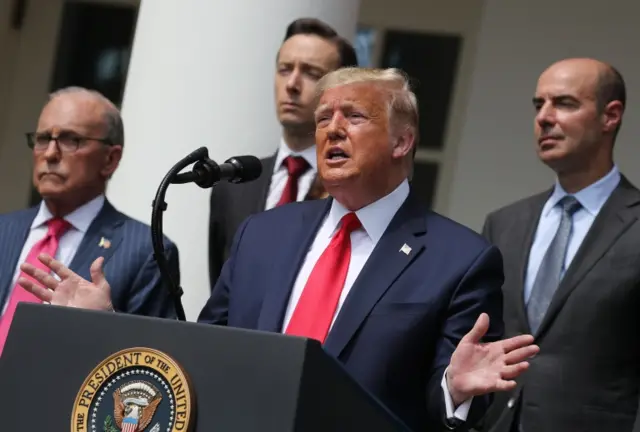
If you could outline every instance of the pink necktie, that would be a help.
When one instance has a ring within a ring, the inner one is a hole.
[[[68,222],[63,219],[53,219],[47,222],[48,228],[47,234],[33,246],[28,255],[25,262],[26,262],[49,273],[49,269],[36,258],[41,254],[45,253],[51,256],[55,256],[60,238],[71,226]],[[0,320],[0,355],[1,355],[10,326],[18,303],[25,302],[41,303],[42,301],[16,283],[11,295],[6,309]],[[21,272],[20,277],[31,278],[22,272]]]

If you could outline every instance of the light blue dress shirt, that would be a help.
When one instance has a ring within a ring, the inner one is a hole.
[[[573,229],[571,234],[563,268],[567,269],[599,212],[611,194],[618,185],[621,177],[618,169],[615,165],[608,174],[596,182],[573,195],[583,207],[573,214]],[[561,220],[561,210],[556,204],[568,194],[557,181],[553,192],[543,207],[538,225],[531,248],[525,280],[524,301],[528,303],[533,285],[543,258],[557,231]]]

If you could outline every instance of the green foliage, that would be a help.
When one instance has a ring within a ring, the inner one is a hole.
[[[103,427],[103,432],[120,432],[115,425],[111,416],[109,414],[105,419]]]

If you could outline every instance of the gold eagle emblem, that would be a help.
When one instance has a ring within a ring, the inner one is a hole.
[[[123,430],[123,419],[129,419],[129,424],[133,423],[138,425],[134,431],[144,431],[151,422],[158,406],[162,400],[161,393],[151,383],[143,381],[134,381],[125,384],[118,389],[113,393],[114,403],[114,419],[119,430]]]

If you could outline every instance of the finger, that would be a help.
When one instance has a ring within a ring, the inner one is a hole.
[[[62,264],[61,262],[54,259],[49,255],[45,254],[39,254],[38,259],[55,273],[63,280],[67,279],[74,276],[78,275],[72,271],[67,267]]]
[[[20,278],[18,279],[17,283],[26,290],[31,293],[44,302],[51,302],[53,294],[53,292],[45,288],[40,286],[31,280],[26,278]]]
[[[516,378],[529,368],[529,362],[521,362],[516,364],[503,367],[500,375],[501,375],[502,379],[512,380]]]
[[[59,283],[53,276],[46,272],[28,263],[24,263],[19,267],[25,274],[32,277],[38,282],[46,287],[50,289],[55,290]]]
[[[535,355],[539,352],[539,347],[536,345],[529,345],[524,347],[523,347],[510,352],[510,353],[506,354],[504,360],[506,364],[515,364],[530,358]]]
[[[93,283],[97,286],[102,287],[106,285],[107,283],[102,269],[102,265],[104,261],[104,257],[99,257],[91,264],[90,271],[91,279]]]
[[[530,345],[534,342],[534,337],[531,335],[525,334],[527,335],[521,335],[506,339],[500,342],[505,353],[507,353],[517,349],[525,346]]]
[[[514,381],[510,380],[501,380],[496,383],[496,384],[493,391],[511,391],[515,389],[517,385],[518,384]]]
[[[486,313],[482,313],[478,318],[474,326],[461,340],[462,342],[475,343],[473,344],[479,343],[483,336],[485,335],[489,328],[489,317]]]

